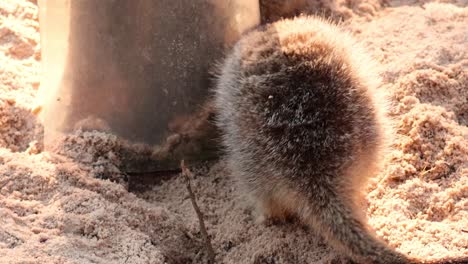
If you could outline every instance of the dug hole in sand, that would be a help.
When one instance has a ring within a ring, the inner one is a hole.
[[[128,192],[123,182],[122,153],[127,146],[115,137],[104,133],[78,131],[64,139],[55,153],[42,151],[43,129],[37,117],[41,107],[35,104],[39,82],[40,51],[36,1],[18,0],[1,0],[0,5],[0,263],[206,263],[206,257],[197,219],[182,178],[174,177],[150,189],[134,193]],[[443,1],[439,2],[402,0],[380,3],[376,1],[338,1],[333,5],[324,5],[332,13],[345,19],[343,26],[368,47],[369,51],[382,66],[383,87],[391,94],[391,113],[395,121],[397,132],[392,151],[387,157],[385,169],[368,185],[367,208],[368,221],[378,235],[399,251],[412,256],[427,260],[468,255],[468,25],[467,1]],[[328,263],[337,257],[316,233],[298,225],[257,225],[224,164],[220,161],[194,169],[195,176],[192,182],[219,263]]]

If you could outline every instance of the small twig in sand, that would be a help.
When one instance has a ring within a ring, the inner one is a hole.
[[[465,233],[468,233],[468,230],[466,229],[462,229],[461,231]]]
[[[211,264],[215,263],[215,256],[214,251],[212,247],[210,238],[208,234],[204,223],[203,216],[197,204],[195,195],[192,190],[190,178],[194,176],[193,175],[191,171],[185,166],[184,160],[182,160],[181,163],[182,176],[184,177],[185,183],[193,206],[198,218],[201,232],[205,243],[205,247],[208,255],[209,261]]]

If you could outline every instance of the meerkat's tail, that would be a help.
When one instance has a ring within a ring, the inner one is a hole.
[[[344,253],[357,263],[387,264],[405,264],[414,263],[405,256],[388,247],[385,243],[377,239],[366,227],[365,222],[355,215],[351,207],[343,203],[343,199],[337,196],[335,191],[322,187],[316,185],[315,195],[310,198],[311,202],[303,208],[301,216],[306,223],[310,225],[321,233],[330,245],[331,245],[337,250]]]
[[[467,264],[468,262],[468,256],[464,256],[466,257],[460,257],[451,259],[445,258],[447,259],[438,260],[423,262],[414,262],[412,263],[430,264]]]
[[[315,194],[312,198],[314,200],[302,209],[302,216],[305,222],[321,232],[329,244],[339,251],[343,252],[352,259],[355,263],[370,264],[468,264],[468,256],[458,258],[426,261],[409,258],[389,247],[382,241],[373,236],[372,232],[367,229],[365,222],[354,214],[351,206],[344,204],[342,198],[337,196],[333,190],[318,186],[315,189]]]

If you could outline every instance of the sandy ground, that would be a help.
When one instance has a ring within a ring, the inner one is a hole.
[[[182,179],[178,176],[145,191],[129,193],[122,182],[107,179],[123,179],[121,150],[123,146],[115,137],[96,132],[77,132],[64,139],[56,154],[42,151],[43,128],[37,118],[40,108],[35,103],[39,81],[40,54],[36,0],[1,0],[0,5],[0,263],[205,263],[206,259],[196,217]],[[378,235],[399,251],[421,259],[434,259],[468,255],[468,2],[464,1],[445,1],[437,2],[408,0],[390,1],[383,3],[376,1],[339,1],[334,5],[322,5],[329,13],[345,19],[343,26],[363,42],[382,67],[383,87],[391,94],[392,112],[398,134],[384,170],[369,184],[367,197],[369,224],[375,228]],[[193,183],[219,263],[327,263],[337,257],[316,233],[298,224],[257,225],[221,161],[196,168]]]

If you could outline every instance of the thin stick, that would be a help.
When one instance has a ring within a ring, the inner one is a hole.
[[[191,171],[185,166],[184,160],[182,160],[181,163],[182,176],[184,177],[185,183],[193,206],[198,218],[201,232],[205,243],[205,248],[207,252],[209,260],[209,263],[215,263],[215,256],[214,251],[212,247],[210,238],[208,234],[204,223],[203,216],[197,204],[195,195],[192,190],[190,178],[194,176],[193,175]]]

